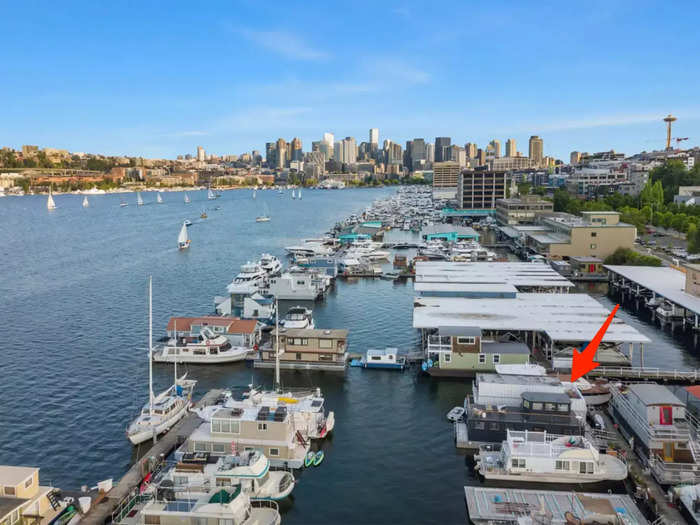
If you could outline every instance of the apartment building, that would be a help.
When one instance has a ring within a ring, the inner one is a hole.
[[[495,209],[497,200],[506,198],[507,175],[505,171],[474,170],[475,171],[466,170],[461,173],[459,177],[459,182],[457,190],[457,198],[460,208],[477,209]]]

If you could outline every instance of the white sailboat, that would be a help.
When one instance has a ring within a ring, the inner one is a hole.
[[[82,206],[85,208],[89,207],[89,202],[87,196],[84,196],[84,198],[82,202]]]
[[[184,202],[185,204],[189,204],[191,202],[190,199],[190,198],[186,192],[184,195]]]
[[[300,200],[302,199],[301,192],[301,187],[298,192],[298,199]]]
[[[159,204],[163,203],[162,194],[162,192],[158,192],[157,195],[157,203]]]
[[[178,237],[178,249],[183,250],[189,248],[191,242],[188,235],[187,223],[184,221]]]
[[[213,191],[209,187],[207,196],[208,200],[212,200],[216,199],[216,196]]]
[[[149,370],[149,401],[142,409],[140,414],[127,428],[127,436],[134,446],[152,439],[155,444],[158,435],[168,430],[176,423],[185,416],[191,405],[191,397],[196,381],[186,379],[186,374],[179,378],[177,376],[177,367],[175,363],[174,374],[174,384],[166,390],[155,396],[153,390],[152,358],[153,354],[152,339],[152,279],[149,275],[149,344],[148,348]]]
[[[56,206],[54,200],[52,196],[52,189],[50,186],[50,190],[47,201],[47,208],[48,210],[52,210],[56,209]]]
[[[296,190],[292,189],[291,197],[292,199],[296,199],[295,191]]]
[[[256,217],[256,222],[268,222],[271,220],[268,207],[266,203],[264,203],[264,211],[263,215]]]
[[[141,196],[141,193],[139,192],[137,192],[137,205],[140,206],[144,205],[144,202]]]
[[[252,194],[252,198],[255,199],[256,199],[256,191],[258,190],[254,189]]]

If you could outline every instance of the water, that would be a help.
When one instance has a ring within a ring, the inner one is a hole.
[[[362,209],[373,200],[392,194],[391,188],[335,191],[305,191],[301,202],[271,191],[258,192],[254,201],[249,190],[226,192],[221,199],[207,202],[205,192],[191,192],[192,204],[185,206],[182,193],[165,193],[163,205],[152,204],[156,194],[144,193],[145,206],[137,207],[134,194],[125,195],[130,207],[119,208],[120,195],[90,196],[90,208],[82,209],[80,196],[56,196],[57,211],[47,212],[43,196],[0,199],[0,259],[0,317],[4,322],[0,417],[0,463],[40,466],[43,480],[71,489],[109,477],[119,478],[129,467],[133,451],[123,431],[147,396],[147,275],[154,274],[154,333],[160,336],[170,315],[198,315],[212,312],[214,295],[222,295],[241,264],[266,251],[282,257],[283,246],[323,233],[339,219]],[[297,474],[299,482],[290,501],[282,503],[283,523],[464,523],[463,484],[474,482],[465,457],[456,451],[446,411],[461,403],[468,386],[458,381],[433,381],[411,372],[370,371],[350,367],[345,375],[282,371],[282,381],[289,386],[321,386],[337,421],[333,436],[321,443],[327,457],[320,467]],[[313,312],[318,327],[350,329],[349,351],[363,352],[370,347],[414,348],[417,337],[411,326],[413,285],[380,280],[342,281]],[[699,367],[698,355],[690,342],[678,342],[624,309],[618,314],[654,340],[647,346],[646,361],[651,366]],[[198,394],[216,387],[272,382],[272,371],[249,369],[243,364],[189,368],[190,374],[198,380]],[[192,249],[180,253],[176,248],[177,235],[183,219],[191,219]],[[172,369],[164,364],[153,367],[157,390],[171,382]],[[273,220],[268,223],[254,223],[263,210],[266,202]],[[609,308],[613,303],[598,290],[594,294]],[[207,209],[209,219],[199,220],[202,209]]]

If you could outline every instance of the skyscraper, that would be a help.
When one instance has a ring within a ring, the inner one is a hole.
[[[200,162],[205,160],[205,151],[203,147],[202,146],[198,146],[197,149],[197,160],[200,161]]]
[[[412,141],[411,164],[411,170],[419,162],[417,161],[425,160],[426,156],[425,140],[422,138],[416,138]]]
[[[276,168],[285,168],[287,159],[287,143],[283,138],[279,138],[276,144]]]
[[[465,149],[467,158],[472,159],[477,157],[477,145],[474,143],[469,142],[465,144]]]
[[[538,136],[531,136],[529,140],[529,157],[531,162],[534,167],[541,167],[543,160],[543,140]]]
[[[489,144],[490,149],[493,154],[498,159],[501,155],[501,144],[499,140],[497,139],[493,139]]]
[[[430,143],[426,143],[426,161],[431,163],[436,161],[435,160],[435,148],[434,144]]]
[[[369,133],[369,141],[370,145],[376,145],[378,148],[379,138],[379,129],[377,128],[370,128]]]
[[[449,160],[449,153],[448,151],[451,144],[451,137],[436,137],[435,142],[435,162],[443,162]]]
[[[326,132],[323,136],[322,142],[327,146],[321,149],[324,153],[326,161],[334,157],[334,134]]]
[[[506,145],[505,156],[508,157],[514,157],[517,155],[516,140],[511,138],[507,140]]]
[[[576,165],[580,163],[582,155],[579,151],[572,151],[570,155],[570,164],[572,165]]]
[[[290,142],[290,154],[291,160],[298,161],[303,159],[302,144],[302,140],[296,137]]]
[[[265,157],[267,165],[271,167],[276,165],[276,144],[272,142],[267,142],[266,144]]]
[[[344,162],[347,164],[355,164],[357,161],[357,149],[356,140],[352,137],[346,137],[342,142],[343,154]]]

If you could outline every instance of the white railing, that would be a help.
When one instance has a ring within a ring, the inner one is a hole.
[[[598,367],[587,374],[591,376],[599,376],[619,378],[659,379],[692,380],[700,380],[700,370],[664,370],[653,367]]]
[[[447,336],[442,337],[434,335],[428,336],[427,348],[428,352],[451,352],[452,350],[451,337]]]

